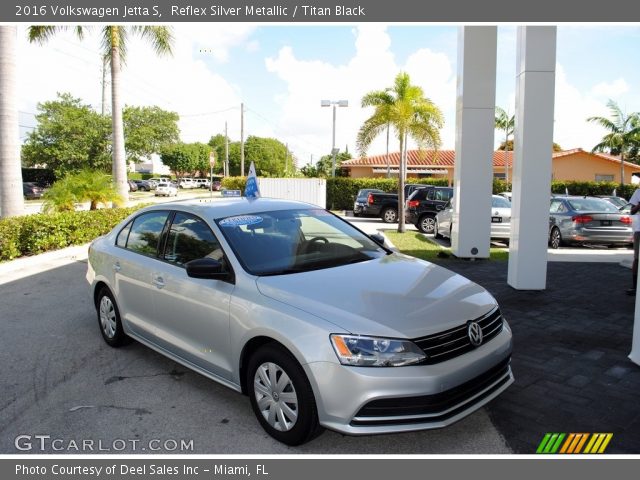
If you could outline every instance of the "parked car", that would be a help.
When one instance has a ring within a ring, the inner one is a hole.
[[[148,192],[155,188],[155,186],[152,182],[144,180],[134,180],[134,182],[137,186],[138,190],[142,191],[146,191]]]
[[[197,185],[195,181],[191,178],[185,178],[187,177],[180,179],[178,183],[179,188],[184,189],[189,188],[189,189],[193,188],[197,188]]]
[[[134,192],[138,191],[138,187],[136,183],[132,180],[127,180],[128,186],[129,186],[129,190],[130,192]]]
[[[512,192],[504,191],[506,192],[501,192],[497,195],[499,195],[505,198],[510,202],[512,201]]]
[[[155,196],[177,196],[178,190],[175,184],[164,182],[160,182],[156,188],[155,192]]]
[[[23,182],[23,196],[27,199],[39,199],[43,196],[45,189],[40,187],[34,182]]]
[[[624,207],[628,204],[627,200],[622,197],[616,196],[610,195],[612,196],[602,195],[598,195],[594,196],[597,198],[601,198],[608,201],[618,208],[619,209]]]
[[[220,191],[221,189],[221,181],[217,180],[214,180],[212,183],[212,189],[215,191]]]
[[[367,206],[368,196],[371,193],[384,193],[384,191],[377,189],[360,189],[357,193],[356,198],[354,202],[353,213],[355,217],[367,214],[363,212]]]
[[[439,187],[429,186],[425,188],[415,190],[409,197],[406,203],[404,213],[406,222],[413,224],[423,233],[434,233],[435,218],[436,214],[443,209],[447,203],[453,196],[453,188],[449,187]]]
[[[370,192],[367,197],[367,204],[363,206],[362,215],[373,216],[378,216],[386,223],[396,223],[398,220],[398,193],[384,193]],[[404,190],[404,198],[406,199],[417,189],[428,187],[428,185],[420,184],[406,184]]]
[[[172,180],[168,177],[155,177],[148,179],[148,181],[153,182],[157,185],[158,184],[163,182],[168,183],[172,182],[170,181]]]
[[[574,244],[599,244],[615,246],[633,244],[632,218],[627,214],[623,213],[608,201],[596,197],[566,196],[564,197],[552,197],[550,207],[549,234],[549,247],[556,249],[563,245]]]
[[[87,276],[101,334],[108,345],[118,348],[131,338],[234,390],[248,395],[256,418],[268,434],[287,445],[299,445],[313,438],[325,427],[349,435],[401,432],[444,427],[470,414],[503,392],[514,381],[510,366],[512,335],[495,299],[484,288],[443,267],[393,252],[331,212],[305,203],[273,199],[248,199],[239,197],[213,203],[187,202],[154,205],[137,211],[90,246]]]
[[[491,239],[496,239],[508,244],[510,235],[511,204],[506,198],[500,195],[492,195],[491,220],[491,226],[490,231]],[[435,218],[434,231],[434,237],[437,238],[445,237],[450,239],[453,225],[453,199],[451,199],[441,211],[439,211]]]
[[[194,179],[194,181],[196,188],[204,188],[209,189],[211,184],[210,180],[205,178],[197,178],[199,179]]]

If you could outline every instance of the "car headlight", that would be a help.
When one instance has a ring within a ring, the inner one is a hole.
[[[354,335],[331,334],[331,342],[341,364],[355,366],[368,366],[389,367],[411,365],[426,359],[426,354],[416,345],[412,341],[386,338]]]

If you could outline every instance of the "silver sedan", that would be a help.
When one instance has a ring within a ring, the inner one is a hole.
[[[512,334],[494,298],[480,286],[439,266],[387,250],[379,238],[372,238],[326,210],[304,203],[265,199],[232,198],[214,202],[185,202],[147,207],[135,213],[90,246],[87,277],[104,341],[115,348],[133,339],[214,380],[248,396],[258,421],[270,436],[289,445],[298,445],[315,437],[324,427],[352,435],[410,431],[443,427],[465,417],[504,391],[513,381],[510,365]]]

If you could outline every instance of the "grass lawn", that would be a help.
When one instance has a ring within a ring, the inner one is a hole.
[[[420,233],[406,231],[403,235],[395,231],[388,230],[383,232],[396,247],[400,251],[405,254],[429,261],[440,260],[448,257],[454,259],[450,248],[441,246],[429,238]],[[508,250],[492,247],[490,250],[490,260],[503,261],[508,260]]]

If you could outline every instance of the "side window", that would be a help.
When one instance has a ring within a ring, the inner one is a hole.
[[[164,211],[153,211],[142,214],[134,219],[129,235],[126,247],[128,249],[145,255],[156,256],[161,235],[168,216],[170,212]]]
[[[554,200],[551,202],[550,213],[562,213],[567,211],[562,201],[560,200]]]
[[[116,242],[117,246],[125,248],[129,234],[133,221],[130,221],[120,232],[117,237]]]
[[[436,198],[435,193],[436,193],[435,189],[430,189],[428,193],[427,198],[430,200],[435,200]]]
[[[167,261],[181,266],[192,260],[207,257],[212,258],[216,260],[223,261],[223,253],[220,244],[207,224],[201,219],[189,214],[181,212],[177,212],[168,233],[168,237],[163,258]]]

